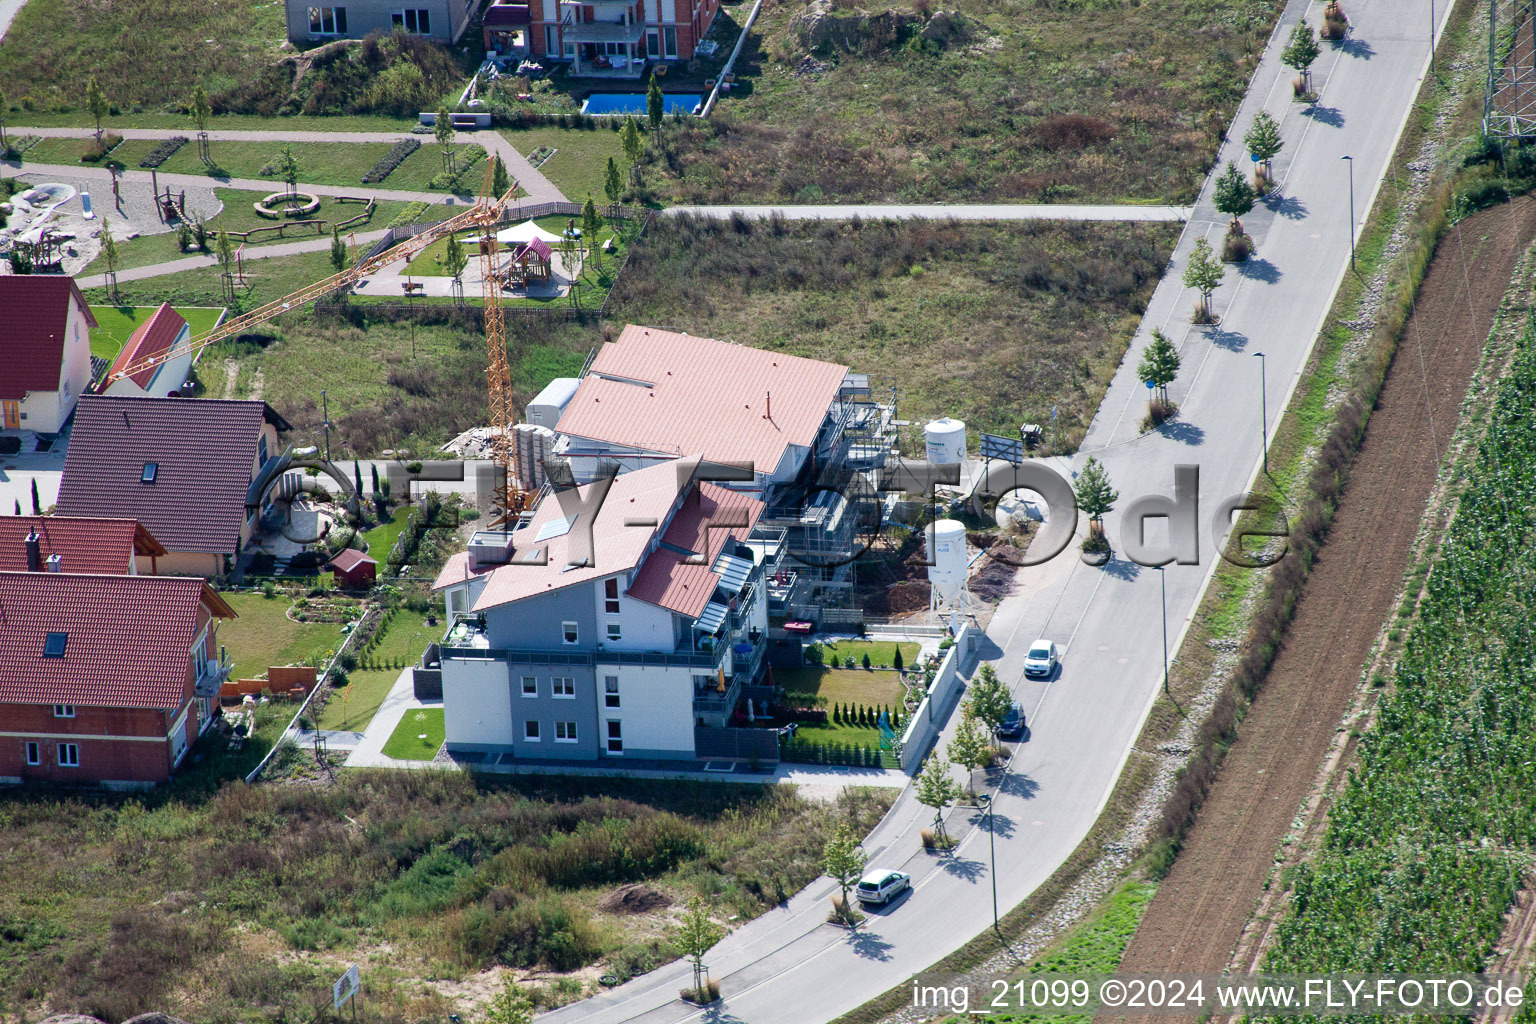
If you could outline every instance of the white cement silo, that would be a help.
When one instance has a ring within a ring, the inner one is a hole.
[[[962,420],[945,417],[928,422],[924,429],[926,458],[929,463],[937,465],[955,465],[964,463],[967,451],[966,425]]]
[[[931,605],[933,609],[962,605],[967,581],[967,568],[966,529],[962,523],[954,520],[939,520],[927,527],[925,533],[929,558],[928,574],[932,591]]]

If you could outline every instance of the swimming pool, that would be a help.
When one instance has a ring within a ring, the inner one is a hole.
[[[644,115],[647,110],[647,98],[645,93],[592,93],[584,102],[581,109],[583,113],[596,116]],[[675,93],[663,95],[665,113],[671,114],[680,109],[684,115],[695,113],[704,101],[704,95]]]

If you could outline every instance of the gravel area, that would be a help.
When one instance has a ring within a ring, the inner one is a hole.
[[[66,244],[63,268],[66,274],[78,274],[97,257],[100,248],[99,235],[103,216],[111,223],[114,236],[119,242],[143,235],[163,234],[173,230],[173,226],[161,222],[156,213],[151,185],[147,182],[120,181],[122,205],[120,210],[114,206],[110,183],[97,179],[35,172],[17,175],[18,179],[34,185],[56,182],[72,186],[78,192],[90,192],[96,217],[89,221],[84,218],[82,202],[78,195],[62,205],[52,222],[62,231],[76,235],[74,240]],[[185,193],[186,210],[190,217],[206,220],[219,214],[224,207],[212,187],[188,188]],[[0,263],[0,273],[9,272],[8,263]]]

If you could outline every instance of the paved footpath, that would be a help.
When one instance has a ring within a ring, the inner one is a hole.
[[[724,219],[735,215],[764,220],[776,215],[788,220],[849,220],[855,217],[870,219],[910,219],[1000,221],[1037,220],[1181,222],[1189,219],[1190,207],[1126,204],[1116,205],[1021,204],[837,204],[831,205],[788,205],[784,206],[750,205],[680,206],[667,208],[663,213],[670,216],[688,215]]]
[[[476,144],[501,157],[509,173],[526,194],[528,202],[564,201],[566,197],[497,131],[456,132],[455,144]],[[272,143],[393,143],[412,134],[408,131],[378,132],[217,130],[208,132],[210,141],[248,141]],[[304,185],[305,190],[325,195],[354,195],[364,192],[383,199],[444,200],[446,193],[430,192],[419,193],[376,189],[360,183],[356,186],[337,187]],[[202,175],[159,174],[161,182],[207,186],[213,182],[236,188],[271,191],[275,184],[269,180],[235,179],[224,180]],[[94,134],[88,129],[69,127],[29,127],[17,125],[7,127],[10,132],[46,137],[87,138]],[[126,139],[161,139],[194,134],[191,130],[112,128],[112,132]],[[109,178],[107,169],[70,167],[70,174]],[[22,163],[21,168],[25,173],[44,166]],[[130,169],[125,174],[148,176],[148,170]],[[429,137],[422,140],[424,145],[435,145]]]

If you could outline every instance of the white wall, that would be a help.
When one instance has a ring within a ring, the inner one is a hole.
[[[151,378],[148,388],[142,388],[133,379],[126,377],[116,380],[104,390],[103,394],[115,396],[122,395],[131,396],[168,397],[172,391],[179,392],[190,373],[192,353],[188,351],[173,359],[161,364]],[[185,326],[174,344],[181,344],[190,334],[190,328]]]
[[[78,399],[91,380],[89,327],[86,321],[86,311],[71,298],[65,328],[65,337],[61,361],[59,386],[57,390],[29,393],[20,405],[20,412],[26,417],[19,424],[21,429],[44,433],[57,433],[72,412]]]
[[[503,660],[452,658],[443,661],[444,710],[446,742],[452,745],[509,747],[513,742],[513,729],[511,685],[507,665]]]
[[[625,577],[622,573],[620,579],[620,614],[615,615],[605,612],[604,581],[596,581],[592,588],[595,605],[594,610],[598,625],[598,641],[603,643],[606,650],[669,652],[675,647],[672,612],[652,604],[627,597]],[[607,624],[617,622],[621,628],[621,639],[613,642],[607,638]]]
[[[632,756],[662,752],[671,752],[691,759],[694,755],[691,669],[648,666],[613,666],[597,665],[596,670],[600,747],[606,751],[607,721],[613,719],[621,720],[625,752]],[[621,708],[614,709],[603,706],[605,679],[609,675],[619,675]]]

